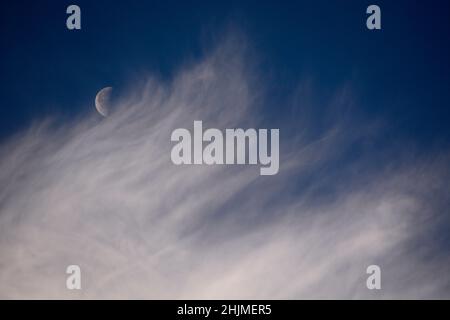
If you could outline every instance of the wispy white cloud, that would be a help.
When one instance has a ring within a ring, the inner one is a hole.
[[[355,138],[355,125],[351,136],[347,134],[348,124],[339,118],[313,138],[304,127],[280,132],[281,154],[279,175],[262,177],[257,166],[174,166],[170,159],[170,132],[179,127],[191,128],[194,120],[203,120],[204,126],[221,128],[256,127],[264,121],[259,108],[264,93],[249,67],[243,46],[231,37],[201,61],[182,70],[169,85],[153,78],[121,100],[115,112],[105,119],[95,114],[60,125],[45,120],[5,142],[0,152],[0,297],[5,298],[395,298],[450,298],[448,269],[449,260],[430,235],[440,223],[448,223],[440,210],[448,204],[446,164],[449,158],[393,162],[376,172],[364,170],[355,163],[355,174],[344,165],[346,175],[324,169],[334,162],[339,151],[350,146]],[[74,292],[65,288],[65,267],[76,263],[82,267],[82,290]],[[377,263],[382,269],[382,291],[374,292],[365,288],[366,266]],[[346,103],[346,93],[337,95],[333,105]],[[323,196],[327,186],[334,187],[330,197]]]

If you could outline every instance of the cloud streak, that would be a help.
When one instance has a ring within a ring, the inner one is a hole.
[[[54,121],[42,121],[6,141],[0,152],[0,298],[176,298],[292,298],[450,298],[448,249],[433,236],[440,225],[449,226],[444,213],[449,198],[443,190],[448,190],[448,156],[443,154],[388,163],[374,170],[369,170],[363,157],[347,165],[343,163],[338,170],[333,169],[343,149],[349,149],[358,140],[364,139],[364,133],[348,135],[348,123],[336,120],[314,136],[294,123],[286,124],[290,129],[280,130],[280,172],[275,176],[260,176],[258,166],[175,166],[170,159],[170,133],[178,127],[191,128],[194,120],[202,120],[205,126],[218,128],[259,127],[268,122],[260,108],[265,93],[247,62],[246,51],[241,42],[230,37],[200,61],[181,70],[169,85],[153,78],[121,99],[116,110],[105,120],[94,114],[57,126]],[[65,268],[72,263],[82,267],[82,291],[70,291],[65,288]],[[366,289],[366,267],[372,264],[380,265],[382,272],[382,290],[376,292]],[[345,105],[350,101],[341,91],[331,103]]]

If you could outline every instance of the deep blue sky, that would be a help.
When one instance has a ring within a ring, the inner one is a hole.
[[[4,1],[0,14],[1,46],[0,75],[1,79],[0,138],[4,138],[27,126],[33,120],[56,114],[68,117],[89,111],[93,106],[93,99],[97,91],[107,85],[121,87],[149,72],[168,80],[184,62],[202,58],[203,48],[231,24],[246,34],[257,54],[261,72],[270,76],[270,94],[274,97],[282,97],[291,93],[305,77],[312,78],[317,95],[326,98],[344,84],[350,82],[358,103],[355,112],[363,114],[368,118],[383,118],[388,124],[386,130],[388,139],[411,141],[425,147],[437,144],[439,149],[448,146],[450,135],[450,114],[449,109],[450,87],[450,1],[328,1],[186,1],[100,0],[78,1]],[[382,31],[370,31],[365,28],[366,9],[369,4],[378,4],[382,11]],[[70,4],[80,5],[82,13],[82,31],[70,31],[66,29],[66,7]],[[283,114],[285,105],[274,106],[273,113]]]

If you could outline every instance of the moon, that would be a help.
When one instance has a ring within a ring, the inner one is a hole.
[[[103,117],[107,117],[109,115],[110,107],[110,101],[112,89],[112,87],[105,87],[98,92],[95,98],[95,106],[97,110]]]

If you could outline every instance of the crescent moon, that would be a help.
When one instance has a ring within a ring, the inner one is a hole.
[[[98,92],[95,98],[95,106],[97,110],[102,116],[107,117],[109,113],[110,109],[110,101],[112,89],[112,87],[105,87]]]

